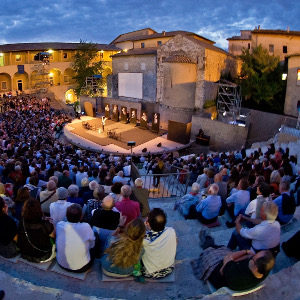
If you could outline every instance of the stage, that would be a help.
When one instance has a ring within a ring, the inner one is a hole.
[[[153,132],[151,130],[143,129],[132,124],[126,124],[119,122],[115,122],[111,120],[107,120],[104,129],[104,133],[102,130],[101,118],[94,118],[86,116],[82,116],[80,120],[76,119],[69,123],[64,128],[64,134],[69,142],[82,148],[99,152],[111,153],[120,155],[121,154],[130,154],[131,152],[130,148],[127,144],[128,141],[135,141],[137,145],[131,149],[135,155],[140,155],[150,153],[158,153],[174,151],[188,147],[189,144],[186,145],[167,140],[167,134],[165,133],[161,135]],[[82,122],[87,122],[93,129],[88,130],[82,126]],[[108,136],[109,132],[114,133],[114,135],[117,139]],[[161,148],[156,146],[161,142]],[[147,151],[143,153],[142,150],[147,148]]]

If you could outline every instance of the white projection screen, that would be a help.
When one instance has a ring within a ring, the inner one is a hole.
[[[143,73],[118,73],[118,92],[119,96],[129,97],[141,99],[143,98]]]

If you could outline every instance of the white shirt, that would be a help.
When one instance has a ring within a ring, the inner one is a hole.
[[[82,172],[77,172],[76,175],[76,185],[79,187],[81,187],[81,182],[83,178],[88,178],[88,176],[86,172],[80,173]]]
[[[163,233],[157,238],[152,242],[146,239],[143,240],[144,253],[142,257],[142,260],[147,272],[150,274],[157,271],[167,268],[173,265],[175,260],[176,250],[177,245],[176,238],[176,234],[174,229],[170,227],[166,227]]]
[[[91,260],[89,250],[94,247],[95,241],[95,237],[93,231],[88,223],[73,223],[61,221],[56,225],[56,243],[57,251],[56,258],[59,265],[68,269],[73,270],[78,270],[88,264]]]
[[[268,221],[266,220],[252,228],[242,228],[240,232],[240,235],[245,238],[253,240],[252,241],[252,247],[257,250],[270,249],[276,247],[280,242],[280,226],[279,222],[275,221]]]
[[[59,200],[55,202],[50,204],[50,216],[53,220],[54,227],[58,222],[66,220],[66,211],[69,206],[73,204],[64,200]]]

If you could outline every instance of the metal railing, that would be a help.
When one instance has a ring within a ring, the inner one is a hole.
[[[142,178],[144,184],[144,188],[148,189],[149,193],[149,198],[163,198],[176,197],[180,197],[184,196],[187,192],[190,178],[190,172],[180,173],[182,169],[176,167],[177,171],[178,172],[170,173],[154,174],[150,173],[146,174],[140,174],[139,170],[135,164],[132,164],[131,173],[131,177],[133,181],[138,177]]]

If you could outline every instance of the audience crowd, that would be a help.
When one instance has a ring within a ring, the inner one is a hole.
[[[218,216],[228,213],[227,227],[235,227],[227,246],[222,248],[214,244],[209,236],[202,234],[203,252],[198,262],[193,265],[194,272],[198,272],[200,278],[209,279],[215,287],[228,286],[237,289],[248,288],[264,279],[274,265],[274,259],[280,250],[280,228],[291,221],[299,201],[300,178],[297,172],[297,157],[289,155],[289,149],[278,149],[272,144],[264,154],[260,148],[247,156],[245,149],[237,152],[193,155],[179,158],[178,153],[166,153],[156,156],[150,154],[140,157],[115,156],[83,150],[59,139],[64,124],[72,119],[68,115],[51,109],[49,100],[26,95],[13,96],[1,98],[2,110],[0,117],[0,225],[7,230],[0,230],[0,255],[9,258],[20,253],[23,258],[38,263],[50,261],[55,257],[61,268],[74,272],[83,272],[89,269],[95,258],[101,258],[102,272],[108,276],[123,277],[134,275],[136,279],[165,277],[173,271],[177,245],[175,229],[166,226],[167,216],[161,208],[149,209],[148,200],[149,193],[140,177],[135,180],[134,187],[130,187],[131,158],[135,163],[142,164],[148,172],[155,174],[152,185],[159,188],[161,173],[178,173],[178,183],[191,186],[191,192],[175,202],[175,208],[187,219],[195,219],[209,227],[218,225]],[[299,257],[300,232],[282,246],[287,255]],[[247,283],[236,276],[234,272],[239,272],[249,279]],[[206,274],[203,265],[210,270]],[[242,260],[242,265],[233,264]],[[238,248],[239,252],[230,252]]]

